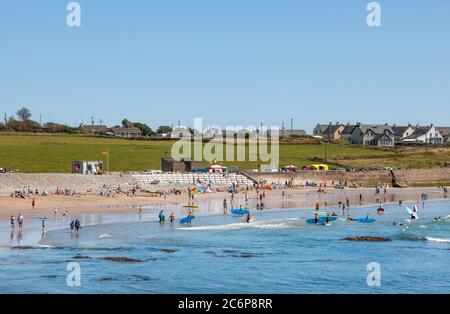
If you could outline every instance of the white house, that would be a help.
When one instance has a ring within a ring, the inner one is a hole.
[[[409,124],[410,125],[404,126],[400,126],[394,125],[393,128],[395,139],[396,141],[400,141],[400,140],[409,136],[414,132],[415,128]]]
[[[443,136],[440,133],[433,125],[429,125],[431,126],[427,126],[417,127],[411,135],[406,137],[401,140],[401,142],[406,143],[418,143],[431,144],[438,145],[443,144],[444,140]]]

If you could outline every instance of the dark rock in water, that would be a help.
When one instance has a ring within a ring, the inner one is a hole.
[[[389,238],[383,237],[365,236],[361,236],[357,237],[348,237],[340,240],[346,241],[365,242],[389,242],[393,241]]]
[[[108,261],[116,262],[129,263],[140,263],[144,262],[143,260],[135,259],[124,257],[104,257],[100,259],[102,259]]]
[[[100,281],[104,282],[121,281],[150,281],[151,279],[150,277],[142,275],[131,275],[123,278],[119,278],[107,277],[100,278]]]
[[[239,251],[235,250],[223,250],[222,252],[226,254],[237,253],[239,253]]]
[[[159,251],[163,253],[167,253],[171,254],[169,253],[173,253],[177,252],[177,250],[171,249],[162,249]]]
[[[244,253],[242,253],[237,257],[246,258],[252,258],[257,256],[255,254],[243,252]]]
[[[91,259],[91,257],[87,256],[77,255],[72,258],[74,259]]]
[[[42,276],[41,277],[41,278],[54,279],[62,277],[63,276],[55,275],[44,275]]]

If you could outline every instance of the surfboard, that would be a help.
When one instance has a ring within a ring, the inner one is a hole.
[[[405,212],[410,216],[415,215],[416,219],[418,219],[418,217],[417,213],[416,213],[411,209],[408,207],[404,207]]]
[[[231,212],[232,214],[237,215],[247,215],[249,212],[249,210],[245,209],[233,209]]]
[[[358,218],[357,221],[361,223],[372,223],[376,222],[376,219],[374,218],[369,218],[365,217],[363,218]]]
[[[194,218],[195,220],[195,216],[189,216],[187,217],[186,217],[180,220],[180,223],[183,224],[190,223]]]
[[[326,217],[327,213],[325,212],[318,212],[319,217],[323,217],[322,216]],[[317,213],[315,211],[311,211],[312,215],[313,214]]]
[[[185,205],[182,207],[189,208],[199,208],[199,206],[195,205]]]
[[[47,220],[48,218],[44,216],[33,216],[32,219],[43,220]]]
[[[318,220],[317,224],[322,224],[326,222],[326,217],[319,217]],[[306,219],[306,222],[310,224],[315,224],[316,222],[314,218],[309,218],[311,219]],[[329,220],[331,222],[336,221],[337,219],[337,217],[330,217]]]
[[[404,207],[405,212],[409,215],[412,215],[414,213],[413,210],[408,207]]]

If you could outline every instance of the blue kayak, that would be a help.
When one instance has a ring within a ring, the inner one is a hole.
[[[317,224],[321,224],[326,223],[326,217],[319,217],[317,223]],[[314,218],[309,218],[311,219],[306,219],[306,222],[310,224],[315,224],[316,222]],[[337,217],[331,216],[330,218],[329,216],[329,221],[332,222],[337,220]]]
[[[249,210],[245,209],[233,209],[231,212],[232,214],[237,215],[245,215],[249,214]]]
[[[374,218],[358,218],[357,221],[361,223],[372,223],[376,222],[376,219]]]
[[[181,225],[182,224],[186,224],[192,222],[193,219],[195,219],[195,216],[190,216],[186,217],[180,220]]]

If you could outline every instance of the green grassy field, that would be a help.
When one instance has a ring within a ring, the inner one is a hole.
[[[108,148],[110,155],[110,171],[139,171],[147,169],[161,169],[161,159],[167,152],[170,156],[173,141],[143,141],[85,136],[55,135],[42,135],[0,134],[0,167],[16,169],[22,172],[36,173],[43,172],[71,172],[71,162],[75,160],[103,160],[106,167],[106,157],[100,153]],[[421,168],[438,167],[445,162],[450,162],[450,149],[446,148],[427,149],[420,148],[383,149],[359,147],[337,144],[332,144],[327,147],[328,161],[330,165],[360,168],[367,167]],[[280,167],[290,163],[300,167],[306,164],[310,164],[324,158],[326,144],[290,144],[280,144]],[[247,162],[223,162],[228,166],[236,166],[242,169],[253,169],[258,168],[259,162]]]

